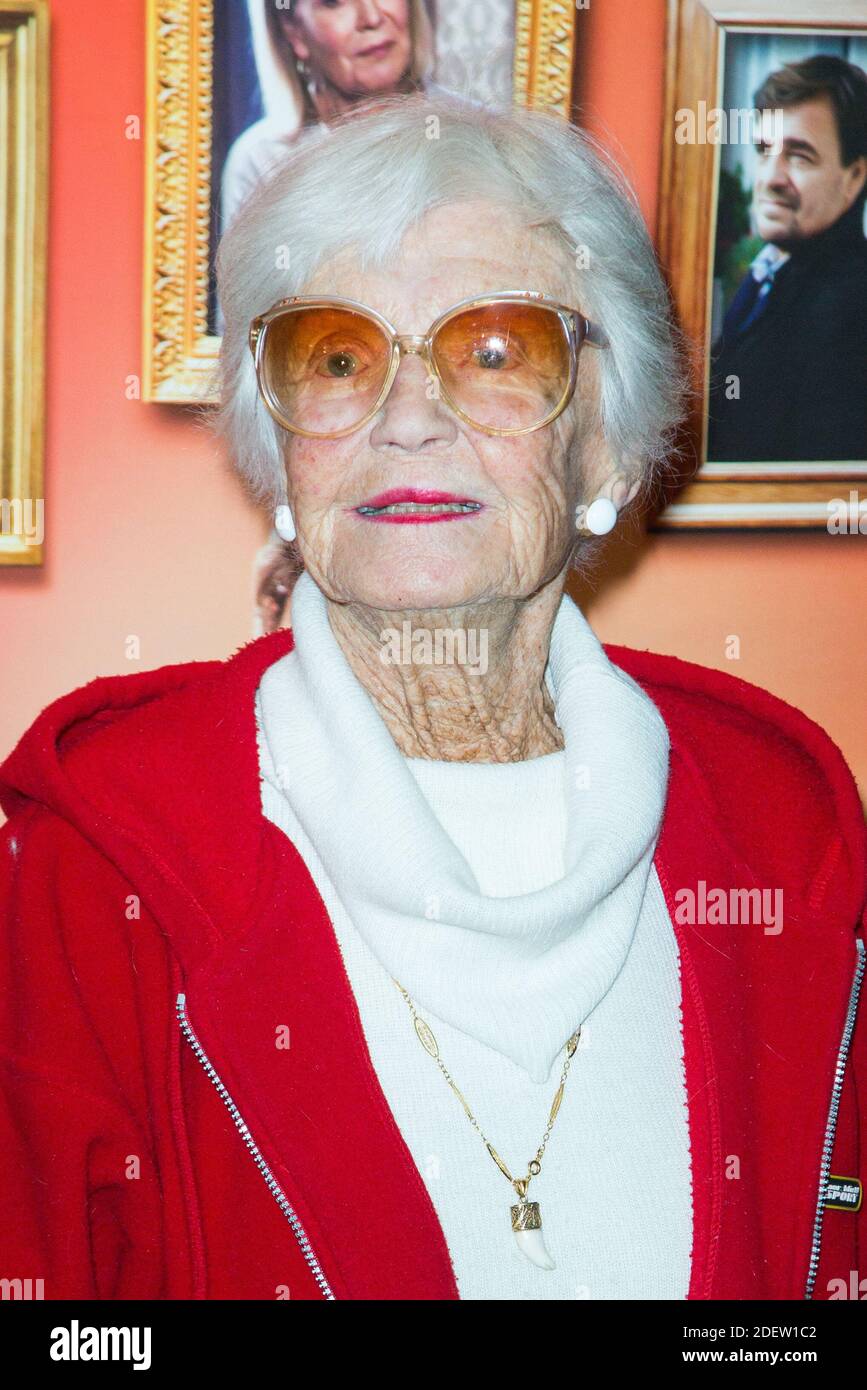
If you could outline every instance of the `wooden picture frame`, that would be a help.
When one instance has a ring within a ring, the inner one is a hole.
[[[221,339],[209,330],[209,262],[211,242],[211,161],[214,48],[214,0],[147,0],[147,43],[142,397],[149,402],[204,403],[216,400],[212,377]],[[557,0],[515,0],[513,82],[515,99],[526,105],[541,105],[568,115],[571,99],[575,20],[575,5]]]
[[[45,366],[45,284],[47,245],[49,84],[49,0],[0,0],[0,565],[39,566],[44,560],[44,388]]]
[[[656,520],[657,528],[712,527],[827,527],[843,501],[851,526],[863,513],[856,488],[867,489],[867,462],[706,463],[706,411],[708,386],[711,282],[717,213],[721,144],[677,143],[673,135],[678,111],[722,108],[726,43],[732,36],[756,33],[867,35],[867,11],[862,0],[785,0],[669,0],[666,85],[661,167],[658,248],[669,279],[678,320],[695,349],[694,384],[699,403],[689,423],[690,442],[701,465],[694,476]]]

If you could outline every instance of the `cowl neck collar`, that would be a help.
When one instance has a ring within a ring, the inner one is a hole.
[[[443,1020],[508,1057],[536,1082],[546,1081],[566,1041],[608,992],[625,960],[640,914],[665,805],[669,748],[668,731],[659,711],[631,677],[610,662],[579,608],[564,594],[553,625],[546,673],[565,740],[567,816],[564,877],[542,890],[514,897],[484,896],[467,861],[437,820],[368,693],[352,671],[330,626],[326,599],[307,573],[301,574],[291,596],[294,649],[266,669],[257,694],[264,776],[279,789],[314,846],[350,917],[383,966],[409,992],[421,1012]]]

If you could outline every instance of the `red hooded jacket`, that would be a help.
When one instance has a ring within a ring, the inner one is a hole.
[[[290,630],[249,642],[230,658],[93,681],[48,705],[0,768],[0,802],[9,819],[0,832],[0,1278],[5,1298],[41,1278],[46,1299],[458,1299],[457,1283],[434,1206],[377,1081],[331,922],[301,856],[261,809],[253,692],[266,668],[292,647]],[[608,646],[608,657],[639,682],[661,711],[671,738],[670,788],[655,861],[679,941],[693,1200],[692,1300],[867,1297],[867,1220],[828,1179],[858,1177],[867,1145],[867,1022],[857,1020],[867,893],[867,835],[855,785],[839,751],[822,730],[791,706],[734,677],[668,657]],[[685,887],[697,893],[782,889],[784,929],[678,918]],[[275,1047],[276,1029],[291,1028],[292,1048]]]

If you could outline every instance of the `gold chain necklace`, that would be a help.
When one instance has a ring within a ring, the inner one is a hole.
[[[514,1178],[505,1163],[480,1128],[466,1100],[452,1078],[440,1055],[437,1041],[430,1027],[418,1014],[407,991],[394,979],[395,984],[405,998],[412,1015],[415,1031],[424,1049],[436,1062],[460,1102],[472,1125],[478,1132],[493,1161],[518,1194],[519,1203],[511,1206],[511,1226],[518,1246],[524,1255],[540,1268],[554,1269],[555,1265],[545,1248],[539,1203],[527,1201],[527,1191],[532,1178],[539,1175],[543,1155],[563,1098],[567,1075],[581,1035],[580,1026],[565,1045],[566,1058],[551,1108],[545,1133],[534,1158],[529,1161],[527,1175],[522,1178]]]

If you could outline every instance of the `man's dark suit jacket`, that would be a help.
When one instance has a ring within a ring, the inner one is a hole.
[[[867,251],[861,206],[857,204],[826,231],[800,245],[778,271],[763,312],[748,329],[728,342],[724,332],[712,349],[708,447],[708,461],[826,461],[867,459]],[[726,400],[726,377],[739,378],[741,399]]]

